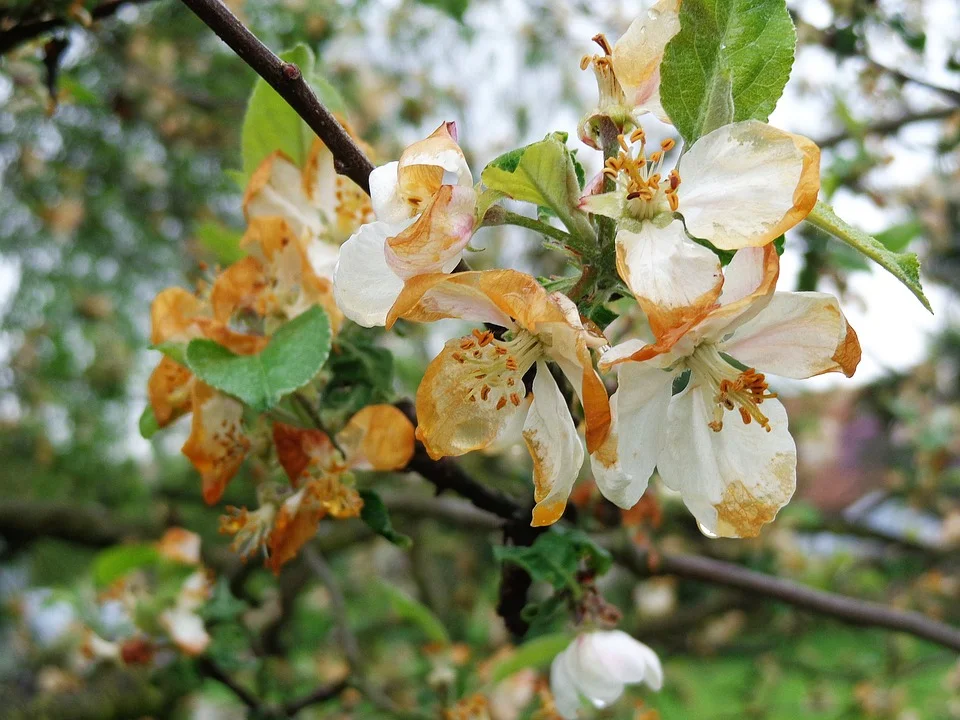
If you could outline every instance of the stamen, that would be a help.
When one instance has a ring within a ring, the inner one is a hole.
[[[603,33],[599,33],[592,38],[592,41],[598,44],[603,51],[606,56],[612,56],[612,47],[607,39]]]
[[[508,402],[518,407],[523,397],[522,384],[518,382],[526,371],[542,356],[541,341],[532,333],[520,329],[510,340],[498,340],[491,331],[478,329],[457,344],[462,348],[469,346],[473,351],[466,357],[457,350],[449,355],[457,362],[468,366],[463,398],[470,402],[491,403],[497,410],[504,409]]]
[[[758,407],[766,400],[776,398],[777,394],[769,392],[765,376],[752,368],[740,371],[724,359],[712,344],[700,345],[687,360],[687,365],[696,376],[696,380],[712,391],[715,407],[713,419],[707,425],[717,433],[722,429],[724,411],[737,410],[744,424],[749,424],[754,421],[769,433],[772,429],[768,419]]]
[[[672,150],[676,145],[675,139],[669,138],[661,141],[661,148],[663,152],[668,152]]]

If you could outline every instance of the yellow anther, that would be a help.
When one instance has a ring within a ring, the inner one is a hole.
[[[672,150],[676,145],[675,139],[669,138],[661,141],[661,148],[664,152],[668,152]]]
[[[625,153],[629,152],[629,147],[627,143],[623,134],[618,134],[617,140],[619,145]]]
[[[657,163],[661,161],[663,157],[663,151],[656,151],[650,155],[650,162]]]
[[[631,133],[630,138],[630,143],[635,143],[640,142],[641,144],[645,144],[645,133],[643,128],[638,127]]]
[[[674,193],[668,193],[667,196],[670,208],[672,212],[676,212],[679,207],[679,200],[678,196]]]
[[[603,51],[606,56],[612,56],[612,47],[603,33],[599,33],[593,37],[592,41],[598,44]]]
[[[590,65],[593,59],[590,55],[585,55],[581,58],[580,65],[581,70],[586,70]]]

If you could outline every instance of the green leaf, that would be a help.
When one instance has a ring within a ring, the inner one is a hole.
[[[242,232],[227,227],[217,221],[205,221],[196,228],[195,234],[201,245],[207,250],[212,253],[218,262],[224,265],[228,265],[242,258],[245,254],[240,248],[240,242],[243,236]]]
[[[464,15],[469,5],[469,0],[418,0],[421,4],[435,7],[448,15],[457,21],[462,23],[464,19]]]
[[[159,351],[170,359],[179,364],[185,366],[187,365],[186,358],[186,345],[182,343],[170,342],[166,342],[153,345],[148,345],[149,349]]]
[[[553,659],[568,646],[572,639],[572,634],[565,632],[559,632],[553,634],[545,635],[524,643],[517,648],[514,653],[495,664],[491,670],[490,683],[495,684],[526,668],[543,669],[549,666]]]
[[[149,403],[144,409],[139,419],[138,425],[141,436],[145,439],[150,439],[160,428],[152,407]]]
[[[111,547],[98,553],[92,564],[92,572],[94,581],[98,587],[108,586],[134,570],[155,566],[160,558],[159,551],[151,544],[128,544]]]
[[[443,624],[430,609],[401,590],[381,580],[376,582],[382,592],[387,598],[393,612],[403,619],[411,622],[419,627],[419,628],[430,641],[444,645],[449,645],[451,641],[448,632]]]
[[[224,577],[219,577],[211,597],[200,610],[200,614],[204,620],[216,622],[227,622],[235,619],[248,609],[248,605],[235,597],[230,590],[229,581]]]
[[[338,334],[325,369],[329,377],[323,389],[320,405],[330,424],[335,427],[343,425],[354,414],[367,405],[390,402],[394,399],[393,383],[394,373],[394,358],[390,351],[374,344],[376,336],[374,332],[357,326],[349,325]]]
[[[594,232],[585,214],[578,208],[580,188],[573,159],[569,150],[561,139],[562,134],[552,134],[542,141],[509,152],[495,159],[482,171],[481,180],[487,188],[500,192],[513,199],[532,203],[550,210],[564,223],[570,232],[582,239],[595,240]]]
[[[378,534],[399,547],[406,549],[413,545],[410,537],[395,530],[392,524],[388,509],[379,495],[371,490],[361,490],[359,494],[363,500],[363,506],[360,517],[362,521]]]
[[[814,226],[844,242],[881,266],[897,278],[912,292],[928,311],[933,312],[929,302],[923,292],[919,275],[920,265],[916,254],[891,251],[874,237],[850,225],[838,217],[831,206],[820,201],[805,219]]]
[[[321,307],[315,306],[279,328],[266,347],[258,355],[237,355],[211,340],[197,339],[191,341],[186,352],[187,365],[193,373],[207,384],[239,399],[258,412],[265,412],[273,407],[286,395],[308,383],[322,367],[330,351],[331,337],[328,317]]]
[[[766,121],[780,97],[789,77],[794,58],[796,33],[784,0],[684,0],[680,7],[681,31],[668,43],[661,66],[661,95],[664,109],[688,143],[727,122],[754,119]]]
[[[901,252],[915,239],[923,234],[925,227],[921,222],[914,220],[895,225],[879,233],[875,236],[877,240],[889,250],[893,252]]]
[[[549,531],[541,534],[531,546],[499,546],[494,548],[494,556],[500,561],[513,563],[525,569],[535,581],[548,583],[558,590],[568,590],[576,596],[580,591],[577,574],[583,561],[597,576],[605,573],[613,562],[608,552],[598,546],[583,532],[555,527]]]

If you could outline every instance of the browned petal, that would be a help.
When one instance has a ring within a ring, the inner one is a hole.
[[[148,398],[159,427],[164,427],[191,410],[191,402],[190,382],[194,379],[192,373],[186,368],[164,355],[148,380]]]
[[[282,159],[292,164],[294,163],[286,154],[278,150],[268,155],[251,175],[244,193],[243,202],[243,206],[245,217],[247,216],[247,206],[254,197],[262,191],[265,186],[269,183],[273,170],[273,165],[278,159]]]
[[[385,325],[389,330],[399,318],[415,322],[433,322],[440,319],[457,318],[506,325],[509,320],[481,286],[481,272],[467,272],[455,274],[435,273],[415,276],[409,279],[389,312]]]
[[[215,321],[222,323],[228,323],[236,311],[249,309],[259,315],[265,315],[269,300],[268,281],[264,267],[258,259],[252,256],[247,256],[231,265],[217,277],[212,288],[211,301]]]
[[[452,133],[455,127],[454,123],[446,122],[440,125],[429,137],[406,148],[400,157],[398,164],[398,182],[400,191],[404,197],[424,203],[441,188],[445,169],[435,163],[435,158],[442,153],[454,152],[462,157],[462,153]]]
[[[242,249],[268,262],[272,261],[273,258],[290,244],[296,241],[296,237],[290,225],[284,218],[276,216],[258,216],[251,219],[248,223],[248,227],[240,243]]]
[[[157,548],[161,555],[177,562],[193,565],[200,564],[200,549],[201,539],[197,534],[180,527],[171,527],[164,534],[157,544]]]
[[[151,306],[151,343],[155,345],[170,341],[184,341],[190,339],[191,328],[197,317],[204,311],[204,305],[200,299],[183,288],[171,287],[160,292],[154,300]]]
[[[585,417],[585,434],[588,453],[592,453],[601,447],[609,434],[612,420],[608,394],[602,380],[591,365],[583,367],[582,394],[582,401]]]
[[[785,133],[790,136],[795,146],[803,155],[801,175],[793,195],[793,205],[778,223],[772,226],[767,233],[752,244],[759,245],[772,242],[805,219],[817,202],[820,186],[820,149],[813,141],[803,136]]]
[[[291,515],[287,504],[282,505],[275,522],[275,527],[266,544],[271,551],[265,565],[275,573],[279,575],[280,568],[296,556],[300,549],[315,536],[320,522],[326,512],[321,504],[304,502],[297,506],[295,513]]]
[[[309,469],[313,466],[321,466],[334,454],[335,448],[326,433],[317,429],[300,428],[275,421],[273,425],[273,437],[278,460],[294,487],[298,487],[302,479],[310,474]]]
[[[338,440],[347,456],[348,463],[353,467],[367,465],[378,471],[398,470],[406,467],[413,455],[415,444],[415,431],[413,425],[404,413],[394,406],[386,404],[379,404],[365,407],[353,416],[338,436]]]
[[[203,497],[206,503],[212,505],[219,501],[227,485],[242,464],[250,444],[243,431],[242,424],[243,407],[241,403],[218,392],[201,382],[197,381],[193,383],[192,396],[193,415],[190,434],[182,449],[183,454],[189,459],[201,476]]]
[[[856,333],[852,326],[844,319],[844,328],[843,336],[839,343],[836,351],[832,358],[848,378],[853,376],[861,359],[861,347]]]

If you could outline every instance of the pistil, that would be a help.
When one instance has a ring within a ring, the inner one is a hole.
[[[453,359],[461,364],[469,366],[469,380],[465,385],[465,400],[471,402],[490,402],[499,410],[509,405],[518,406],[526,393],[522,380],[524,374],[543,354],[541,342],[534,334],[520,329],[510,340],[497,340],[491,331],[474,330],[472,334],[461,339],[458,350],[452,354]]]
[[[769,392],[765,376],[752,368],[740,371],[723,358],[714,345],[708,343],[700,346],[686,359],[686,364],[700,383],[712,393],[713,409],[713,418],[708,424],[713,431],[718,432],[722,429],[724,412],[737,410],[743,423],[748,424],[755,421],[768,432],[772,431],[768,419],[759,408],[764,400],[776,398],[777,394]]]

